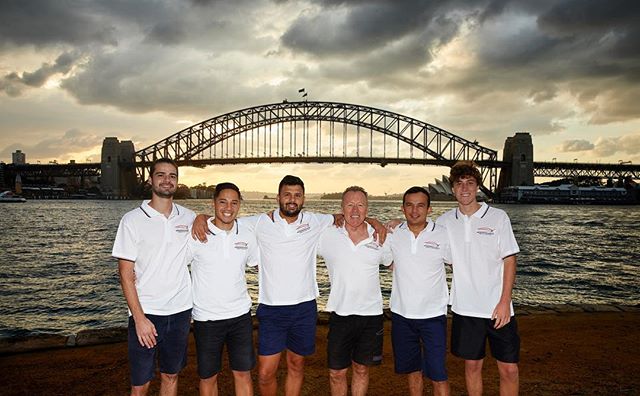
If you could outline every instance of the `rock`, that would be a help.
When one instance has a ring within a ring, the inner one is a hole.
[[[76,337],[76,345],[79,346],[93,345],[126,341],[127,339],[127,328],[119,327],[117,328],[97,329],[83,330],[79,332]]]
[[[44,334],[42,335],[34,335],[26,337],[19,337],[0,339],[0,354],[9,354],[25,352],[37,350],[59,348],[65,347],[67,343],[67,336],[59,335]]]

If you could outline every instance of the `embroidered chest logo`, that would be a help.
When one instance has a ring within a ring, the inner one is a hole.
[[[248,244],[247,242],[237,241],[239,242],[235,242],[234,247],[235,249],[242,250],[247,250],[248,248]]]
[[[434,241],[430,241],[428,240],[423,243],[423,246],[428,249],[435,249],[439,250],[441,245]]]
[[[299,225],[296,227],[296,233],[299,233],[297,234],[303,233],[309,230],[310,229],[310,225],[308,223],[304,223]]]
[[[179,233],[184,233],[188,232],[189,225],[180,224],[175,226],[175,231]]]
[[[495,234],[495,229],[494,229],[487,227],[479,227],[478,229],[477,227],[476,233],[482,235],[490,235],[490,236]]]
[[[377,250],[381,249],[377,242],[373,241],[366,244],[364,246],[370,249]]]

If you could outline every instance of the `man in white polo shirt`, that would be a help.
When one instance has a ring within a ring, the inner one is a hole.
[[[387,239],[393,255],[393,278],[390,305],[392,313],[392,342],[394,354],[395,373],[407,375],[410,396],[423,395],[423,375],[432,381],[434,395],[449,395],[449,386],[446,365],[446,340],[448,289],[444,264],[451,261],[448,236],[445,228],[427,218],[431,212],[429,192],[422,187],[411,187],[404,193],[402,207],[406,221],[400,224]]]
[[[250,370],[254,368],[256,361],[253,343],[253,326],[250,312],[251,300],[247,290],[245,271],[246,265],[253,266],[258,265],[259,253],[254,232],[247,227],[237,223],[236,219],[241,203],[241,193],[234,183],[218,183],[214,191],[213,204],[215,216],[208,220],[210,235],[208,241],[204,243],[191,239],[188,245],[193,283],[193,303],[194,334],[196,345],[201,396],[212,396],[218,394],[217,378],[222,368],[222,350],[226,344],[235,385],[235,394],[245,396],[254,395]]]
[[[468,393],[473,396],[482,394],[482,370],[486,342],[488,338],[492,355],[496,359],[500,378],[500,395],[517,395],[519,386],[518,366],[520,342],[511,297],[516,274],[516,254],[520,252],[507,214],[502,210],[477,202],[476,195],[483,179],[475,164],[466,161],[457,163],[451,168],[450,179],[458,207],[447,212],[438,219],[438,224],[443,224],[450,235],[453,275],[450,301],[453,313],[451,343],[452,354],[465,359],[465,376]]]
[[[352,376],[351,389],[353,395],[365,395],[368,389],[369,379],[369,366],[381,364],[383,341],[383,307],[379,275],[380,264],[388,266],[391,262],[391,253],[387,245],[381,246],[375,241],[373,228],[365,222],[368,210],[367,192],[362,188],[355,185],[343,191],[341,207],[345,225],[340,228],[330,227],[325,230],[320,241],[318,253],[324,258],[329,274],[331,285],[330,293],[326,308],[331,313],[329,327],[327,354],[330,377],[331,395],[346,395],[348,390],[347,381],[347,369],[352,366]]]
[[[190,326],[192,301],[191,281],[187,266],[186,256],[189,226],[195,217],[194,212],[172,202],[178,183],[178,167],[172,160],[164,158],[154,162],[150,169],[151,201],[145,201],[137,208],[124,215],[119,225],[112,253],[118,260],[121,286],[130,311],[128,331],[128,350],[131,373],[131,395],[146,395],[155,372],[156,356],[159,361],[161,382],[160,391],[162,395],[177,395],[178,373],[186,364],[188,335]]]
[[[254,230],[260,251],[259,278],[259,304],[256,314],[259,321],[258,344],[258,371],[260,395],[276,395],[278,387],[276,376],[282,352],[286,351],[287,369],[285,395],[300,395],[304,374],[304,357],[315,352],[315,339],[317,316],[316,298],[319,294],[316,278],[316,259],[318,243],[322,232],[334,223],[334,216],[302,211],[305,199],[304,181],[295,176],[287,175],[279,183],[277,200],[279,208],[273,212],[238,219],[240,226],[249,226]],[[207,240],[206,215],[199,215],[193,226],[194,234],[202,241]],[[386,235],[386,231],[380,223],[372,219],[366,220],[373,223],[382,241]]]

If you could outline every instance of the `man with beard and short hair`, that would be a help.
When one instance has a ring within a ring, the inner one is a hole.
[[[188,245],[192,271],[194,303],[193,311],[194,331],[200,380],[200,396],[218,395],[218,374],[222,368],[222,352],[225,344],[229,357],[229,365],[233,373],[236,395],[248,396],[254,394],[250,370],[255,366],[256,361],[253,343],[253,327],[250,309],[252,304],[247,289],[245,270],[247,266],[254,266],[258,264],[258,250],[254,232],[236,221],[242,200],[240,191],[234,183],[218,183],[215,188],[213,202],[215,216],[209,219],[208,224],[211,235],[205,244],[191,239]]]
[[[163,158],[155,161],[151,167],[149,181],[152,193],[151,200],[145,201],[137,208],[125,214],[120,222],[111,255],[117,258],[121,284],[130,312],[128,328],[128,351],[131,374],[131,395],[147,395],[151,379],[155,376],[156,358],[158,359],[161,379],[160,393],[164,395],[177,395],[178,373],[186,365],[188,336],[190,326],[192,302],[191,281],[187,265],[187,255],[188,229],[195,216],[193,212],[173,202],[173,196],[177,189],[178,179],[178,167],[171,159]]]
[[[380,264],[390,266],[392,258],[388,244],[382,246],[374,240],[372,227],[365,223],[368,210],[367,192],[362,187],[352,186],[343,191],[341,207],[344,218],[344,228],[329,227],[324,231],[320,240],[318,254],[324,258],[329,273],[331,288],[326,310],[331,312],[327,348],[327,355],[330,378],[331,395],[346,395],[348,388],[347,375],[348,367],[352,368],[351,391],[353,395],[365,395],[368,389],[369,379],[369,366],[379,365],[382,361],[383,333],[383,306],[379,275]]]
[[[276,376],[282,352],[286,351],[287,369],[285,395],[300,395],[304,374],[304,357],[314,353],[317,315],[316,298],[319,294],[316,279],[316,256],[318,243],[322,232],[334,223],[334,216],[303,211],[305,190],[303,181],[295,176],[287,175],[279,183],[277,200],[279,209],[271,213],[237,219],[239,224],[253,227],[260,251],[259,278],[259,304],[256,314],[259,321],[258,342],[258,371],[260,395],[276,395],[278,386]],[[201,241],[206,240],[206,215],[199,215],[193,227],[194,233]],[[368,222],[374,222],[382,240],[386,234],[383,226],[372,218]]]

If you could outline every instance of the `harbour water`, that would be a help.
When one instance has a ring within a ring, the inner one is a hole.
[[[139,201],[30,201],[22,204],[5,204],[0,207],[0,338],[45,333],[71,334],[82,330],[126,325],[127,308],[119,286],[116,261],[109,256],[119,220],[125,212],[139,205]],[[552,206],[498,205],[510,215],[521,252],[518,257],[518,273],[514,296],[515,305],[522,304],[611,304],[640,305],[640,206]],[[375,201],[370,203],[370,215],[383,220],[401,217],[399,201]],[[243,202],[242,215],[254,214],[274,209],[274,200],[252,200]],[[323,308],[328,296],[329,284],[326,269],[320,261],[318,272],[320,290],[319,307]],[[339,201],[307,201],[307,210],[332,213],[339,211]],[[199,213],[211,213],[209,200],[187,200],[179,203]],[[381,274],[383,295],[387,307],[392,275],[384,269]],[[434,202],[433,219],[455,205],[451,202]],[[255,304],[258,289],[256,272],[248,272],[250,290]]]

